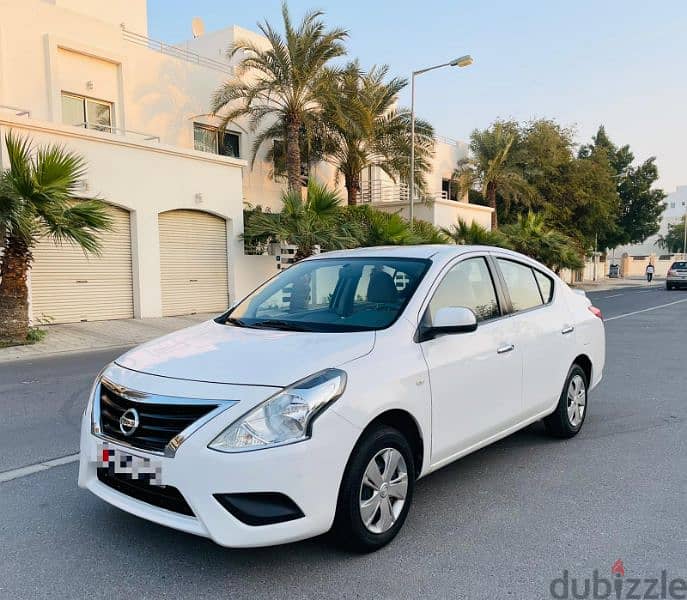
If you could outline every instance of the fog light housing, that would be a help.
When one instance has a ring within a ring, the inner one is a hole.
[[[253,526],[260,526],[285,522],[304,517],[304,514],[291,498],[283,494],[274,492],[256,492],[249,493],[214,494],[215,499],[232,515],[245,524]]]

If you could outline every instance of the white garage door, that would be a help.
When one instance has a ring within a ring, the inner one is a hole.
[[[226,223],[223,219],[200,211],[176,210],[159,214],[162,309],[163,315],[167,316],[206,312],[224,311],[228,305],[228,287]]]
[[[31,297],[33,320],[38,321],[45,318],[58,323],[127,318],[133,318],[133,286],[129,212],[120,208],[108,207],[113,220],[113,228],[101,234],[101,256],[87,255],[79,247],[69,243],[58,245],[47,239],[40,241],[33,251],[34,259],[31,275]]]

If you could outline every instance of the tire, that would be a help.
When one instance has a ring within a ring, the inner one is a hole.
[[[669,291],[673,289],[673,285],[669,283],[666,283],[666,289]]]
[[[406,438],[398,430],[385,426],[381,426],[366,433],[358,442],[349,459],[343,478],[339,494],[337,510],[332,533],[337,544],[351,550],[362,553],[375,551],[390,542],[402,528],[411,504],[415,485],[415,469],[412,450]],[[382,479],[377,479],[378,492],[366,483],[365,476],[369,468],[374,475],[379,474]],[[368,510],[365,515],[369,520],[367,525],[363,519],[363,502]],[[393,471],[385,475],[386,466],[391,463]],[[399,498],[404,489],[405,480],[405,495],[403,499]],[[377,470],[375,474],[373,460]]]
[[[588,410],[588,384],[587,377],[584,371],[578,364],[574,364],[571,368],[566,379],[556,410],[544,419],[545,426],[550,434],[555,437],[564,439],[573,437],[578,434],[584,423]],[[576,406],[573,408],[573,401]]]

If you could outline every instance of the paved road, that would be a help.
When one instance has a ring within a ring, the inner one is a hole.
[[[538,424],[451,465],[420,482],[412,512],[400,537],[376,555],[352,556],[331,548],[324,537],[284,547],[239,551],[223,549],[206,540],[163,528],[118,511],[75,487],[75,463],[0,484],[0,598],[114,598],[126,595],[143,598],[413,598],[524,599],[550,598],[549,583],[567,569],[572,577],[590,577],[595,568],[608,578],[612,562],[623,559],[627,577],[657,577],[664,568],[670,577],[687,577],[685,550],[687,543],[687,439],[685,391],[685,360],[687,332],[687,292],[650,288],[589,294],[607,317],[608,361],[604,382],[594,394],[584,431],[572,441],[551,441]],[[113,352],[0,365],[0,471],[77,451],[76,429],[90,380]]]

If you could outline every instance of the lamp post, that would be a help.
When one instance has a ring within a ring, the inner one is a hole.
[[[417,76],[430,71],[446,67],[467,67],[473,63],[473,58],[469,55],[465,55],[449,62],[425,68],[412,72],[411,81],[411,153],[410,164],[409,193],[409,206],[410,222],[412,226],[414,215],[414,208],[413,204],[414,196],[415,154],[415,79]]]

